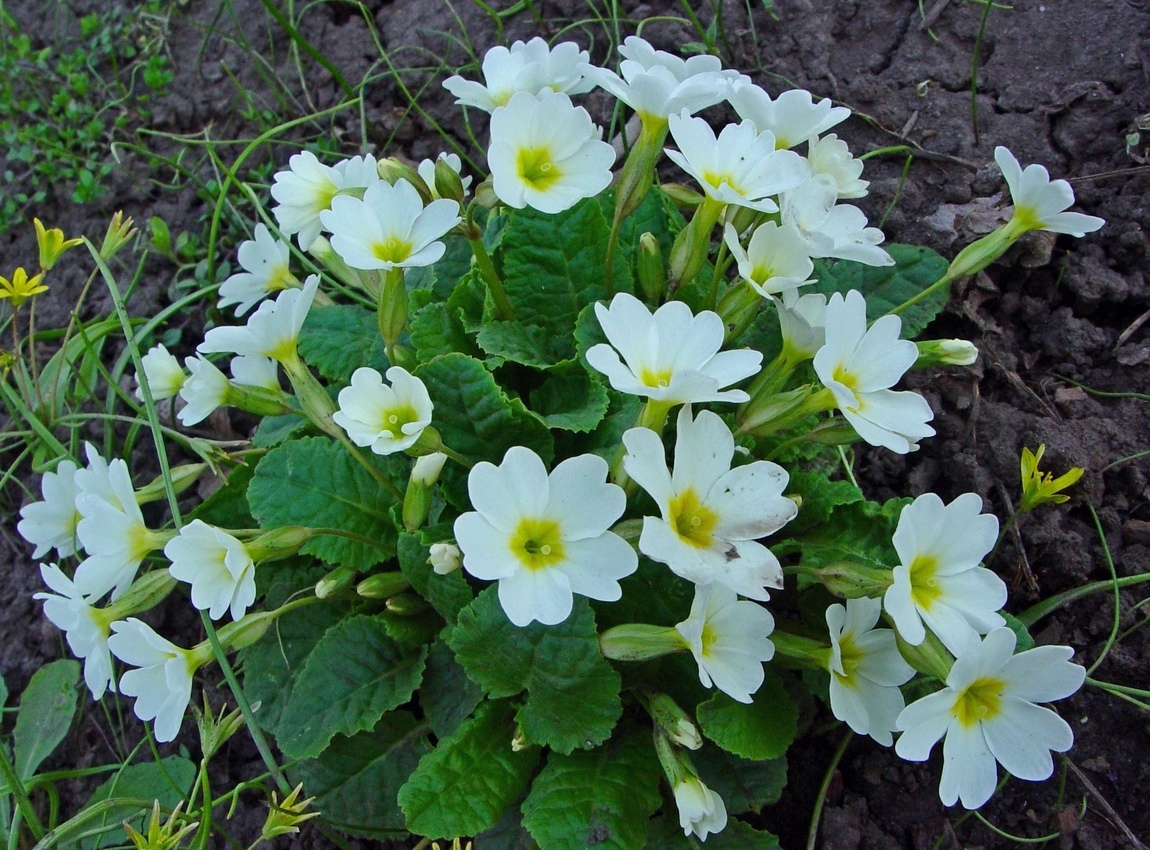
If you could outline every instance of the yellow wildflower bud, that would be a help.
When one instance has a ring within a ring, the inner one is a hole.
[[[34,223],[39,251],[39,261],[41,272],[50,271],[62,254],[67,250],[82,243],[82,238],[65,239],[62,230],[58,228],[46,229],[40,219],[34,217]]]
[[[47,291],[48,287],[42,284],[43,272],[29,278],[23,267],[17,267],[13,273],[11,280],[0,276],[0,299],[6,298],[10,299],[14,310],[19,308],[25,300],[40,293]]]
[[[132,217],[124,217],[122,210],[113,214],[100,249],[100,257],[107,261],[113,256],[137,234]]]
[[[1023,446],[1020,462],[1022,487],[1022,498],[1017,508],[1017,513],[1026,513],[1045,503],[1065,503],[1070,497],[1060,492],[1078,481],[1084,473],[1084,468],[1074,467],[1056,479],[1053,474],[1040,472],[1038,467],[1045,450],[1045,444],[1039,446],[1037,453]]]
[[[160,804],[157,799],[154,804],[146,829],[146,834],[139,833],[126,822],[122,826],[137,850],[175,850],[186,836],[200,825],[197,821],[180,825],[178,822],[183,801],[176,805],[166,823],[160,824]]]
[[[269,840],[277,836],[299,832],[299,824],[311,818],[318,816],[320,812],[305,812],[306,808],[316,799],[311,797],[301,801],[297,799],[303,787],[301,782],[279,803],[275,790],[271,792],[271,800],[269,812],[261,833],[261,840]]]

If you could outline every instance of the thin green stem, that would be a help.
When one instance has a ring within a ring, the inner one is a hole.
[[[1087,670],[1087,676],[1091,675],[1107,656],[1114,643],[1120,628],[1121,610],[1120,590],[1115,565],[1107,543],[1100,519],[1091,502],[1087,499],[1086,504],[1089,510],[1101,543],[1105,560],[1111,575],[1111,584],[1113,589],[1114,609],[1111,631],[1100,655]]]
[[[26,790],[6,752],[4,747],[0,745],[0,774],[2,774],[10,792],[13,796],[20,813],[36,840],[41,840],[45,834],[45,829],[38,818],[29,798]]]
[[[806,847],[809,850],[815,850],[821,814],[824,806],[828,789],[839,764],[846,750],[854,735],[853,731],[848,730],[833,755],[818,791],[812,814]]]
[[[1102,580],[1068,590],[1040,602],[1017,615],[1017,619],[1028,627],[1032,626],[1035,622],[1066,604],[1101,591],[1124,588],[1150,582],[1150,572],[1131,576],[1120,577],[1115,580]]]
[[[477,266],[495,303],[497,318],[504,321],[515,321],[515,311],[508,298],[501,279],[481,237],[469,238],[469,243],[472,249]]]

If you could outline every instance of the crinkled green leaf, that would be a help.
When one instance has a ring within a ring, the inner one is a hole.
[[[798,516],[786,526],[785,533],[793,534],[826,522],[835,508],[861,501],[866,498],[860,488],[846,480],[830,480],[824,473],[795,470],[791,473],[786,495],[796,495],[802,498]]]
[[[221,486],[191,512],[185,515],[185,521],[199,519],[207,524],[227,528],[255,527],[255,521],[250,512],[247,499],[247,489],[254,474],[254,464],[244,464],[231,471],[223,485]]]
[[[349,735],[372,728],[382,715],[408,701],[420,683],[425,664],[426,648],[415,651],[401,646],[389,637],[382,622],[372,616],[360,615],[343,621],[327,631],[307,658],[280,722],[279,746],[292,758],[316,757],[336,734]]]
[[[711,788],[722,797],[730,815],[748,812],[757,812],[767,805],[778,801],[786,784],[787,766],[785,758],[762,761],[740,758],[717,747],[706,746],[691,755],[701,779]]]
[[[147,800],[158,800],[163,809],[169,810],[182,800],[186,800],[197,772],[194,764],[188,759],[181,756],[170,756],[158,761],[148,761],[126,766],[98,787],[85,805],[86,810],[98,803],[115,798],[135,798]],[[77,846],[82,850],[96,850],[100,848],[124,846],[124,833],[120,825],[127,820],[137,831],[146,834],[145,822],[151,813],[151,806],[146,809],[127,806],[114,806],[84,825],[88,830],[101,826],[114,826],[108,832],[82,839]]]
[[[535,780],[523,807],[523,823],[541,847],[547,850],[576,850],[587,847],[621,850],[639,850],[646,845],[647,822],[662,801],[659,790],[661,771],[649,730],[632,730],[591,751],[577,751],[567,755],[553,752],[548,756],[547,765]]]
[[[474,339],[465,329],[456,311],[448,304],[433,302],[420,309],[410,319],[410,338],[420,361],[426,361],[438,356],[455,352],[478,356],[481,352]]]
[[[434,404],[433,424],[448,447],[474,461],[485,460],[500,463],[507,449],[515,445],[522,445],[535,450],[548,464],[553,452],[553,440],[546,426],[534,416],[516,399],[509,398],[480,361],[462,354],[447,354],[433,359],[417,368],[414,374],[424,382]]]
[[[577,316],[585,306],[606,296],[603,273],[610,225],[596,198],[589,198],[579,202],[567,211],[552,215],[526,208],[512,213],[503,237],[503,279],[508,298],[515,311],[517,321],[548,330],[564,348],[563,359],[575,355],[572,334]],[[628,273],[620,256],[615,261],[616,278],[624,282]]]
[[[397,711],[386,714],[373,729],[349,737],[337,736],[318,757],[298,763],[292,771],[293,781],[303,782],[307,794],[317,797],[312,808],[323,813],[324,821],[345,832],[381,839],[394,838],[396,833],[405,830],[405,820],[397,802],[399,788],[415,769],[420,759],[431,750],[426,726],[418,725],[410,712]]]
[[[890,569],[899,562],[891,540],[902,509],[911,499],[891,499],[882,505],[868,500],[837,506],[826,523],[799,536],[802,554],[801,561],[803,566],[818,568],[840,561],[857,563],[869,567]]]
[[[462,724],[457,731],[424,757],[399,792],[398,798],[410,831],[431,838],[449,839],[479,833],[494,826],[507,806],[514,802],[526,786],[541,752],[533,746],[514,751],[510,745],[516,731],[512,707],[504,701],[481,703],[473,717]]]
[[[365,570],[387,559],[394,549],[398,532],[388,516],[389,507],[397,501],[392,493],[338,443],[325,437],[310,437],[290,441],[272,450],[260,460],[248,490],[248,499],[252,513],[264,527],[300,526],[338,528],[374,542],[368,543],[331,535],[316,536],[303,547],[302,552],[315,555],[327,562]],[[409,461],[403,456],[381,457],[365,451],[362,456],[383,476],[403,487],[407,478]]]
[[[435,734],[440,738],[449,737],[472,712],[483,698],[483,690],[469,679],[450,648],[443,640],[436,640],[429,648],[427,664],[419,694],[420,703]]]
[[[782,680],[768,669],[764,683],[752,697],[753,702],[749,705],[738,702],[719,691],[711,699],[698,706],[696,716],[704,734],[727,751],[748,759],[761,760],[781,757],[794,739],[797,727],[798,710],[788,694]]]
[[[423,596],[447,622],[454,624],[460,610],[472,601],[474,594],[460,570],[442,576],[434,572],[429,562],[429,545],[421,534],[404,533],[399,534],[398,557],[401,570],[416,592]]]
[[[929,287],[944,275],[949,265],[947,260],[930,248],[912,245],[888,244],[883,246],[895,261],[893,266],[875,267],[848,260],[816,260],[813,276],[818,281],[804,290],[828,294],[858,290],[866,297],[868,321],[874,321]],[[903,338],[911,339],[918,335],[943,308],[949,296],[948,288],[943,288],[901,313]]]
[[[586,432],[595,429],[606,414],[609,406],[609,397],[603,382],[594,376],[582,371],[550,376],[530,394],[530,408],[545,421],[550,428],[579,432]]]
[[[461,614],[448,642],[469,676],[494,698],[511,696],[527,690],[527,698],[517,717],[527,740],[567,753],[577,748],[595,746],[607,740],[621,712],[619,675],[600,653],[594,616],[585,598],[576,596],[572,613],[563,623],[547,626],[536,623],[517,628],[507,618],[500,605],[495,585],[482,592]]]
[[[472,250],[466,239],[457,235],[449,234],[439,240],[445,245],[444,255],[432,265],[408,269],[405,278],[405,284],[409,290],[426,289],[431,291],[434,299],[440,301],[446,300],[451,294],[461,278],[469,271],[472,263]]]
[[[528,324],[520,321],[504,321],[494,320],[484,324],[479,332],[477,339],[479,345],[487,354],[499,357],[504,360],[538,368],[546,369],[571,360],[573,354],[570,334],[558,335],[551,329]]]
[[[375,313],[365,308],[348,305],[312,306],[307,316],[299,336],[298,346],[301,356],[327,379],[339,383],[350,383],[352,372],[361,367],[369,367],[384,373],[389,366]]]
[[[22,694],[13,735],[14,766],[20,780],[25,781],[33,776],[40,765],[55,749],[67,734],[77,707],[78,694],[77,683],[80,677],[80,664],[73,659],[62,659],[46,664],[34,673]]]

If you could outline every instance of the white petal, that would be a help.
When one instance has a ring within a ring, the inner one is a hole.
[[[944,805],[953,805],[959,798],[966,809],[976,809],[983,805],[993,793],[997,784],[997,769],[996,760],[989,750],[980,723],[968,727],[955,720],[948,729],[943,749],[944,759],[939,795]]]
[[[986,741],[995,758],[1011,774],[1021,779],[1039,781],[1049,778],[1053,771],[1051,751],[1064,752],[1070,749],[1073,743],[1073,735],[1068,723],[1052,711],[1016,697],[1003,696],[998,716],[981,723]]]

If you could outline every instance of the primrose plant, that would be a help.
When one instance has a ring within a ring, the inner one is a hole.
[[[798,89],[773,96],[708,55],[682,60],[628,37],[618,70],[595,67],[575,44],[516,43],[486,55],[483,83],[452,77],[445,85],[467,107],[490,112],[489,174],[468,176],[451,153],[415,166],[365,155],[329,164],[303,151],[273,178],[270,213],[238,251],[241,271],[221,283],[220,303],[244,323],[214,326],[183,365],[159,345],[142,356],[138,394],[150,415],[197,427],[227,405],[261,417],[248,447],[211,456],[227,481],[201,505],[153,529],[138,504],[166,493],[171,507],[208,465],[177,467],[157,486],[135,490],[129,466],[87,447],[85,466],[62,457],[18,525],[44,563],[44,614],[65,631],[94,698],[119,691],[164,742],[180,733],[199,668],[237,650],[257,735],[270,734],[325,821],[354,835],[386,836],[407,831],[433,839],[528,835],[544,850],[609,839],[617,847],[686,847],[726,829],[739,847],[774,846],[772,837],[735,818],[779,799],[803,694],[815,694],[850,729],[912,761],[924,761],[942,739],[941,802],[979,808],[993,795],[1000,771],[1041,781],[1072,742],[1070,726],[1044,704],[1072,695],[1085,680],[1068,647],[1035,647],[1021,624],[1002,613],[1008,589],[982,562],[994,548],[1000,525],[975,493],[873,502],[852,480],[842,447],[859,442],[904,455],[933,435],[931,407],[920,393],[898,388],[909,369],[970,365],[978,354],[965,340],[913,340],[943,307],[950,283],[984,268],[1032,228],[1082,236],[1103,221],[1066,210],[1074,199],[1067,184],[996,149],[1015,206],[1007,222],[948,262],[926,248],[888,244],[852,201],[867,194],[862,164],[834,132],[850,112]],[[136,616],[172,592],[186,597],[216,634],[193,648],[177,646]],[[578,97],[597,86],[638,116],[622,164]],[[697,113],[726,102],[741,119],[718,129]],[[657,183],[664,156],[682,172],[683,186]]]

